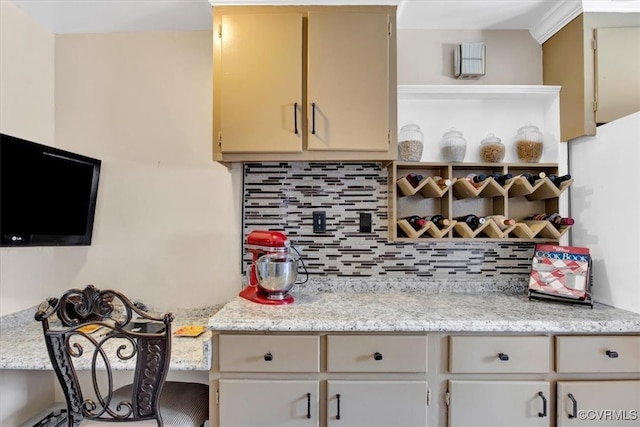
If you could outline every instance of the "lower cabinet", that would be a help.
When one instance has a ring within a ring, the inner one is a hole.
[[[448,397],[449,403],[449,426],[456,427],[479,427],[483,426],[492,427],[505,426],[503,427],[547,426],[551,425],[549,411],[550,382],[544,381],[464,381],[450,380],[449,385]]]
[[[640,426],[640,380],[621,381],[609,381],[557,381],[557,427],[570,426]]]
[[[469,427],[586,426],[640,426],[640,334],[601,335],[500,334],[396,333],[226,333],[214,335],[214,359],[211,374],[210,427],[422,427],[429,426]]]
[[[311,380],[223,380],[219,380],[219,426],[264,427],[271,426],[294,427],[310,427],[319,425],[318,411],[319,399],[319,382]]]
[[[414,427],[427,425],[427,399],[428,389],[426,381],[350,381],[328,380],[327,385],[327,426],[332,427],[346,426],[351,427]]]

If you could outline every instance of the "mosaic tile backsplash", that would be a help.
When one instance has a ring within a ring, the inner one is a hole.
[[[494,278],[501,280],[526,279],[529,274],[533,249],[533,243],[470,241],[461,242],[441,241],[410,243],[388,242],[388,172],[382,163],[273,163],[244,163],[243,203],[243,242],[250,231],[258,229],[270,229],[284,232],[301,253],[309,274],[317,276],[395,278],[424,278],[457,280]],[[313,211],[326,211],[326,233],[313,233]],[[359,216],[362,212],[372,214],[372,233],[359,232]],[[244,261],[249,266],[251,256],[245,252]]]

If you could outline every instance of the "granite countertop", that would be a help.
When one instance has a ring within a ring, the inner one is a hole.
[[[36,306],[16,313],[0,317],[0,369],[51,370],[52,368],[44,341],[41,323],[34,320]],[[211,366],[211,332],[207,331],[196,338],[173,336],[170,369],[185,371],[189,370],[208,371]],[[172,327],[174,331],[185,325],[206,325],[210,318],[221,306],[208,306],[194,309],[182,309],[173,311],[174,317]],[[132,363],[114,363],[113,368],[119,370],[125,370],[132,369]],[[78,369],[90,369],[90,363],[78,365]]]
[[[402,286],[360,282],[356,285],[340,289],[333,285],[323,284],[296,289],[291,292],[295,299],[294,304],[278,306],[262,305],[236,297],[209,319],[208,326],[213,331],[317,332],[494,332],[517,333],[640,333],[640,314],[597,303],[593,307],[534,300],[529,300],[520,283],[514,283],[498,288],[481,284],[463,289],[457,286],[443,286],[441,282],[434,287],[422,288],[414,283],[406,283]]]

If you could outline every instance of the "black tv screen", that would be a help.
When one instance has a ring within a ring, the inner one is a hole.
[[[0,133],[0,246],[70,246],[91,244],[101,162],[100,160]]]

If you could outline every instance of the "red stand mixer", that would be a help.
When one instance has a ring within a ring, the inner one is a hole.
[[[252,302],[273,305],[291,304],[295,298],[287,293],[294,284],[301,284],[307,281],[296,283],[298,261],[301,261],[304,269],[304,265],[297,250],[293,247],[285,234],[281,232],[265,230],[257,230],[249,233],[246,243],[247,250],[252,253],[252,262],[249,274],[248,284],[238,295]],[[297,257],[290,255],[291,250],[295,251]]]

